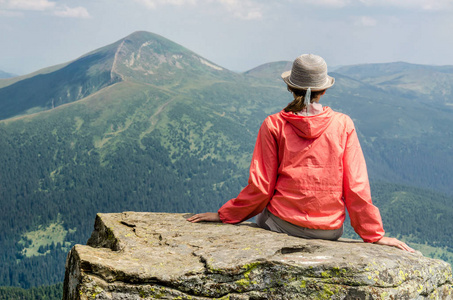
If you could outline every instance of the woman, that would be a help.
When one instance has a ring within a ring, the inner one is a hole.
[[[218,212],[197,214],[189,218],[190,222],[208,221],[230,223],[238,223],[257,215],[257,225],[265,229],[305,238],[315,238],[336,240],[342,236],[346,207],[348,210],[353,228],[365,242],[392,246],[411,252],[415,251],[403,242],[393,238],[385,237],[379,209],[372,204],[366,167],[363,155],[352,120],[346,115],[319,104],[320,97],[335,83],[335,79],[327,75],[327,65],[319,55],[305,54],[295,59],[291,71],[283,72],[282,77],[295,98],[283,111],[267,117],[260,128],[252,159],[248,184],[236,198],[230,200],[220,208]]]

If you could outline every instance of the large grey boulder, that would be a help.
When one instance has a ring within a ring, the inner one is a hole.
[[[255,227],[251,224],[232,225],[215,223],[190,223],[185,220],[190,215],[180,214],[126,212],[110,214],[97,214],[95,229],[87,245],[75,245],[68,255],[64,287],[64,299],[453,299],[452,274],[451,266],[445,262],[424,257],[420,254],[413,254],[394,248],[350,240],[330,241],[302,239],[268,231]]]

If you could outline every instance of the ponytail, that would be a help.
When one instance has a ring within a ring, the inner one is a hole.
[[[304,101],[305,95],[307,91],[305,90],[299,89],[295,89],[289,86],[287,87],[288,91],[292,92],[294,99],[292,102],[287,105],[284,109],[285,112],[291,112],[296,113],[301,111],[305,108]],[[325,90],[320,90],[322,91],[311,91],[310,99],[310,103],[313,103],[313,99],[317,98],[321,93],[322,95]]]

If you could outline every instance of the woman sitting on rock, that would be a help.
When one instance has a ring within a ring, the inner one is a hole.
[[[305,54],[295,59],[291,71],[283,72],[282,77],[295,98],[283,111],[269,116],[264,121],[259,131],[250,168],[250,176],[247,185],[236,198],[230,200],[219,209],[217,213],[205,213],[197,214],[189,218],[190,222],[210,221],[228,223],[238,223],[257,215],[256,221],[258,226],[268,230],[305,238],[336,240],[342,236],[346,207],[351,219],[351,224],[363,241],[396,247],[411,252],[415,251],[403,242],[394,238],[384,237],[384,230],[379,210],[372,203],[365,161],[352,120],[346,115],[322,106],[318,101],[335,82],[334,78],[327,75],[327,66],[323,58],[317,55]]]

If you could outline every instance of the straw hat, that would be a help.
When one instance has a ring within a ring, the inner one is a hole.
[[[317,55],[309,54],[304,54],[295,59],[292,66],[292,70],[282,73],[282,78],[291,88],[307,90],[309,88],[313,91],[320,91],[331,87],[334,83],[335,79],[327,74],[327,65],[323,58]]]

